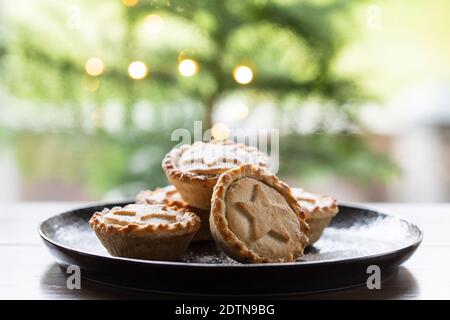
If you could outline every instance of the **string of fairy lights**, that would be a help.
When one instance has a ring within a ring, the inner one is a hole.
[[[243,65],[236,65],[232,71],[232,75],[235,81],[240,84],[249,84],[253,79],[253,71],[249,66]],[[200,67],[198,62],[192,59],[187,58],[181,60],[178,64],[178,72],[185,77],[191,77],[195,75],[199,72]],[[128,74],[132,79],[139,80],[144,79],[148,75],[149,71],[147,66],[144,62],[136,60],[131,62],[128,67]],[[88,75],[93,76],[100,76],[104,71],[105,67],[103,61],[98,57],[90,57],[85,64],[85,70]]]
[[[193,59],[184,57],[184,55],[180,54],[181,59],[179,59],[178,66],[178,71],[181,76],[186,77],[191,77],[196,75],[200,69],[199,63]],[[234,67],[231,74],[236,82],[243,85],[248,84],[252,81],[254,76],[252,70],[249,66],[240,64]],[[164,25],[164,21],[162,17],[156,14],[149,14],[144,18],[143,27],[146,32],[152,34],[157,34],[161,32]],[[146,78],[149,74],[149,69],[144,62],[136,60],[131,62],[128,66],[128,75],[135,80],[140,80]],[[98,57],[89,57],[85,64],[85,70],[88,75],[96,77],[101,75],[104,72],[105,68],[104,62]],[[130,7],[136,6],[139,2],[139,0],[122,0],[123,5]]]
[[[90,91],[95,92],[99,87],[101,82],[97,79],[105,72],[105,65],[100,57],[93,56],[87,59],[85,63],[85,71],[88,75],[84,80],[86,88]],[[183,52],[179,55],[177,71],[182,77],[192,77],[199,73],[200,69],[200,63],[191,58],[186,58]],[[248,65],[238,64],[231,70],[231,75],[236,82],[242,85],[250,84],[254,77],[253,71]],[[134,80],[142,80],[149,76],[149,67],[142,61],[136,60],[129,63],[127,71],[130,78]],[[157,34],[161,32],[164,26],[164,21],[162,17],[156,14],[149,14],[144,18],[143,23],[144,31],[150,34]],[[228,135],[229,131],[226,125],[222,123],[216,123],[212,128],[212,136],[220,140],[225,139]],[[244,104],[240,104],[235,107],[236,118],[245,118],[248,114],[248,109]],[[136,6],[140,0],[122,0],[123,5],[130,7]]]

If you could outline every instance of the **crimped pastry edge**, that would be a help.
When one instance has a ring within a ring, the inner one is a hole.
[[[201,209],[193,207],[183,200],[174,200],[166,195],[162,201],[154,200],[150,200],[153,194],[160,193],[178,192],[174,186],[170,184],[164,187],[157,188],[154,190],[144,190],[140,191],[136,197],[135,202],[139,204],[164,204],[168,206],[177,208],[179,210],[186,210],[193,213],[199,217],[201,222],[200,227],[191,242],[200,242],[213,241],[210,230],[209,221],[210,209]]]
[[[192,180],[195,180],[212,184],[211,187],[215,185],[220,174],[214,175],[205,175],[182,171],[178,169],[177,165],[177,161],[185,151],[193,146],[189,144],[184,144],[177,148],[173,148],[169,153],[167,153],[162,162],[162,166],[167,175],[174,179],[184,182],[192,182]],[[241,143],[237,143],[228,139],[227,141],[216,142],[212,141],[203,143],[215,143],[225,145],[236,145],[240,147],[253,150],[263,155],[265,154],[260,151],[255,147],[251,147]]]
[[[162,167],[165,172],[167,176],[175,180],[186,183],[190,183],[194,181],[205,183],[212,188],[215,184],[217,180],[217,175],[213,175],[209,176],[205,175],[201,175],[189,172],[185,172],[178,169],[177,161],[185,151],[192,146],[187,144],[173,149],[167,153],[162,162]]]
[[[304,191],[303,188],[291,187],[291,191],[293,195],[297,200],[302,208],[304,209],[306,216],[306,220],[317,218],[323,218],[334,217],[338,214],[339,210],[337,199],[334,197],[329,195],[325,195],[308,192],[306,192],[318,198],[316,202],[326,198],[330,201],[331,205],[329,206],[321,206],[318,204],[314,204],[313,208],[309,210],[307,206],[303,206],[301,202],[307,200],[303,200],[296,196],[296,192],[299,194]]]
[[[151,190],[141,190],[137,195],[135,199],[135,203],[140,204],[164,204],[171,207],[176,207],[180,209],[186,209],[189,205],[183,200],[174,200],[167,196],[167,192],[178,192],[174,186],[169,184],[169,185]],[[166,195],[162,201],[154,200],[150,200],[153,194],[157,194],[158,193],[163,193]],[[170,191],[166,191],[170,189],[168,188],[172,189]]]
[[[172,234],[178,234],[196,232],[200,227],[200,218],[193,213],[184,209],[180,209],[176,207],[166,207],[169,209],[181,212],[189,218],[188,220],[171,224],[152,224],[140,225],[132,223],[126,225],[112,224],[101,221],[103,215],[115,209],[123,209],[123,207],[114,207],[110,209],[106,208],[99,212],[95,212],[89,221],[90,226],[96,231],[99,231],[105,234],[132,234],[142,236],[152,234],[156,235],[159,237],[169,236]]]
[[[309,228],[305,220],[305,213],[295,197],[292,194],[289,186],[285,183],[279,180],[277,176],[258,166],[248,164],[244,164],[240,166],[227,171],[220,175],[217,183],[214,188],[211,204],[210,226],[212,234],[216,241],[226,253],[241,262],[263,263],[276,262],[291,262],[296,260],[299,256],[303,255],[303,252],[308,243],[307,235]],[[274,188],[287,200],[288,204],[297,216],[299,221],[301,231],[304,235],[301,244],[301,250],[284,258],[274,259],[263,257],[249,249],[230,229],[226,217],[226,210],[225,197],[228,189],[233,182],[245,177],[248,177],[256,179]]]

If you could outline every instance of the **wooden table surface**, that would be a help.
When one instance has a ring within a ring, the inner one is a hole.
[[[106,286],[83,280],[81,290],[69,290],[66,286],[66,276],[56,264],[39,237],[37,231],[38,223],[49,216],[83,205],[79,203],[26,203],[0,204],[0,299],[118,299],[137,298],[168,299],[180,297],[160,295]],[[450,299],[450,204],[394,204],[378,203],[369,205],[377,209],[409,220],[419,225],[425,234],[422,244],[413,256],[400,267],[397,274],[383,282],[381,290],[369,290],[365,287],[361,287],[325,293],[293,296],[289,298],[308,299]]]

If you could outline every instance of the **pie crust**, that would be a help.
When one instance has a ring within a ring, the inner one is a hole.
[[[187,206],[187,203],[184,201],[179,193],[173,185],[169,185],[164,187],[153,190],[146,190],[140,191],[136,197],[136,203],[145,204],[165,204],[169,206],[175,206],[183,208]]]
[[[225,141],[221,142],[212,140],[211,142],[196,142],[191,145],[182,145],[181,147],[172,149],[163,159],[162,166],[170,183],[174,185],[181,195],[184,200],[190,205],[196,208],[207,210],[211,209],[211,198],[214,187],[218,179],[219,175],[228,170],[236,167],[244,163],[248,163],[258,165],[262,167],[267,167],[269,162],[268,156],[259,151],[255,148],[231,141]]]
[[[212,241],[212,238],[210,230],[209,223],[210,210],[206,210],[198,209],[188,205],[181,197],[179,193],[173,185],[169,185],[169,186],[158,188],[152,191],[148,190],[142,191],[137,195],[136,199],[136,203],[145,204],[164,204],[175,207],[181,210],[186,210],[194,213],[200,218],[201,222],[200,228],[192,240],[192,242]]]
[[[334,197],[306,192],[301,188],[290,188],[294,196],[305,211],[306,215],[306,222],[309,224],[310,230],[308,234],[309,242],[309,246],[313,245],[321,236],[324,230],[330,223],[333,217],[336,216],[339,211],[337,201]]]
[[[194,213],[161,204],[131,204],[124,207],[115,207],[111,209],[105,209],[101,212],[94,213],[89,222],[94,231],[101,242],[111,255],[116,256],[140,259],[157,260],[176,260],[180,258],[200,226],[200,220]]]
[[[214,189],[210,221],[211,232],[216,242],[228,256],[240,262],[249,263],[278,262],[289,262],[294,261],[303,254],[304,249],[308,242],[307,234],[308,226],[305,221],[305,214],[297,201],[291,193],[289,186],[263,168],[253,165],[245,164],[221,174]]]

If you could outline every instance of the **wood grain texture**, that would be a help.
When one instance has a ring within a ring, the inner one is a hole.
[[[80,203],[18,203],[16,204],[0,204],[0,299],[164,299],[181,298],[173,295],[162,295],[130,290],[103,285],[83,279],[81,290],[68,290],[66,284],[67,274],[58,267],[40,239],[37,230],[39,222],[52,215],[85,205]],[[450,299],[450,233],[447,229],[450,225],[450,204],[379,204],[367,204],[374,208],[409,220],[419,225],[425,233],[423,243],[411,259],[399,268],[398,273],[383,282],[381,290],[369,290],[364,287],[360,287],[330,292],[305,295],[291,296],[287,299]]]

